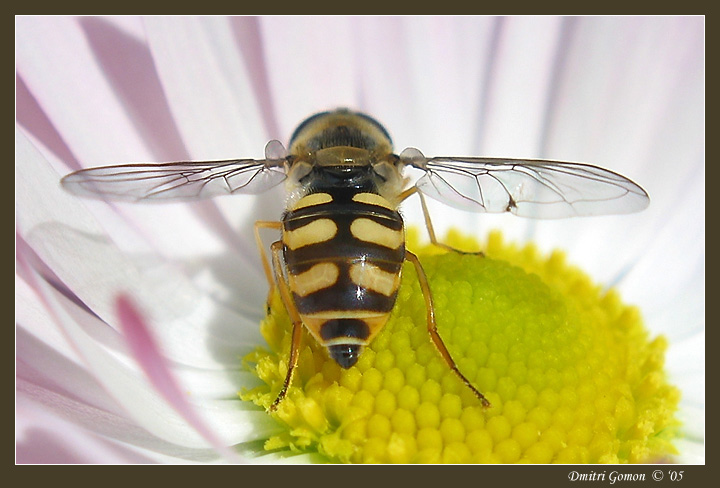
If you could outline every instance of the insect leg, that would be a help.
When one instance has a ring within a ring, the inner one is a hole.
[[[293,325],[291,341],[291,347],[286,376],[281,390],[273,403],[269,408],[269,411],[274,411],[286,395],[292,379],[293,373],[297,363],[302,334],[303,323],[296,308],[283,273],[283,269],[281,257],[282,247],[282,241],[276,241],[271,246],[273,265],[276,282],[283,302]]]
[[[256,221],[254,225],[254,232],[256,244],[261,258],[262,265],[268,281],[269,287],[268,297],[266,303],[269,311],[271,300],[275,290],[275,284],[271,267],[267,255],[265,247],[263,243],[259,232],[261,228],[269,228],[281,231],[282,229],[282,223],[278,221]]]
[[[491,407],[490,402],[485,398],[483,394],[476,389],[464,375],[460,372],[440,336],[437,331],[437,325],[435,320],[434,307],[430,288],[424,271],[416,255],[409,251],[406,251],[406,259],[414,265],[418,279],[425,301],[427,313],[427,322],[428,328],[432,341],[443,358],[453,371],[464,383],[481,401],[484,407]]]
[[[472,254],[481,256],[485,256],[482,251],[470,252],[457,249],[447,244],[438,241],[436,237],[430,216],[424,196],[416,187],[411,187],[411,188],[401,193],[400,198],[400,202],[412,195],[417,194],[420,200],[427,230],[432,244],[446,249],[455,252],[463,254]]]

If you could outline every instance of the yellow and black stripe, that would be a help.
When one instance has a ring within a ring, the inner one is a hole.
[[[318,342],[327,348],[332,358],[345,368],[351,367],[357,360],[362,346],[367,345],[382,328],[394,306],[400,281],[400,274],[405,255],[405,245],[403,221],[397,210],[383,197],[364,188],[344,187],[331,187],[304,196],[283,215],[283,248],[289,288],[302,321]]]

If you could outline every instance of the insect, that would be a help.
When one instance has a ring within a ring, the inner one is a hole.
[[[326,349],[330,357],[344,369],[354,366],[362,351],[385,326],[396,301],[403,261],[410,261],[416,270],[426,306],[428,334],[445,362],[487,407],[489,402],[458,369],[437,331],[431,289],[417,256],[405,248],[404,222],[398,210],[401,203],[412,195],[419,197],[431,243],[453,249],[437,240],[424,196],[431,197],[459,209],[480,212],[509,212],[524,217],[549,218],[635,212],[648,206],[648,194],[634,182],[618,174],[592,165],[552,161],[462,157],[426,157],[417,149],[409,148],[395,155],[389,133],[374,118],[342,108],[313,115],[301,123],[292,135],[287,153],[280,142],[273,140],[266,145],[264,160],[243,159],[155,164],[132,164],[85,169],[63,177],[62,186],[76,195],[138,201],[196,199],[227,194],[258,194],[285,181],[287,198],[286,209],[279,221],[256,221],[254,233],[271,293],[277,288],[292,322],[291,349],[285,381],[270,409],[275,410],[287,393],[297,363],[303,327]],[[260,229],[275,229],[282,236],[270,246],[271,260],[260,238]],[[407,166],[422,171],[414,185],[402,172]]]

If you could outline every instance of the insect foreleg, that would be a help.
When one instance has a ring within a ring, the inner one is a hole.
[[[281,231],[282,229],[282,223],[279,221],[256,221],[254,225],[254,232],[256,244],[260,255],[262,264],[269,286],[268,296],[267,298],[266,305],[269,310],[272,297],[274,293],[276,285],[273,277],[273,273],[267,256],[266,249],[262,241],[260,234],[260,228],[269,228]]]
[[[417,188],[413,186],[409,189],[402,192],[399,198],[401,202],[413,194],[417,194],[420,200],[426,227],[430,238],[431,243],[435,245],[451,251],[463,254],[470,254],[484,256],[483,251],[469,252],[460,250],[449,245],[438,241],[434,229],[424,196]]]
[[[460,372],[440,336],[437,331],[437,325],[435,319],[434,308],[431,291],[424,271],[416,255],[409,251],[406,251],[406,259],[414,265],[420,286],[425,300],[427,315],[427,324],[429,333],[434,344],[441,355],[448,365],[453,371],[464,383],[481,401],[484,407],[491,407],[490,402],[485,398],[483,394],[476,389],[464,375]]]
[[[292,332],[290,353],[286,376],[282,388],[274,402],[268,409],[273,412],[286,395],[291,382],[294,370],[297,364],[302,334],[303,323],[293,301],[291,294],[283,273],[283,268],[281,256],[282,248],[282,241],[276,241],[271,245],[272,258],[275,278],[280,294],[293,326]]]

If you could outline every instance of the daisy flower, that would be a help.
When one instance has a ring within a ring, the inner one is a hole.
[[[540,254],[563,248],[567,260],[624,302],[636,306],[651,337],[664,336],[666,381],[681,392],[677,417],[681,425],[674,462],[704,463],[704,183],[704,20],[699,17],[261,17],[77,17],[17,17],[16,26],[16,454],[17,463],[337,462],[327,450],[292,444],[287,425],[244,398],[267,387],[242,358],[258,358],[267,287],[251,231],[255,220],[277,220],[285,206],[281,190],[189,204],[135,205],[77,199],[59,187],[61,176],[84,167],[131,162],[260,158],[267,139],[287,140],[296,124],[312,113],[345,105],[373,115],[389,129],[397,150],[416,145],[427,155],[471,155],[580,161],[602,166],[634,179],[650,193],[651,206],[640,214],[548,221],[463,213],[429,202],[439,236],[455,228],[483,243],[491,229],[502,229],[504,242],[532,242]],[[418,203],[409,200],[402,210],[408,225],[423,225]],[[451,398],[438,406],[440,415],[459,409]],[[451,437],[460,431],[451,425],[442,434]],[[533,437],[530,431],[519,434],[520,444]],[[470,413],[463,422],[481,422]]]

